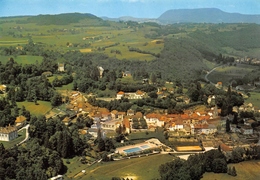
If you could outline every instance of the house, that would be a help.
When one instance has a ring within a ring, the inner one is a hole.
[[[71,121],[71,120],[68,116],[66,117],[61,121],[66,125],[69,125]]]
[[[180,120],[177,121],[172,123],[170,127],[169,128],[170,131],[179,130],[183,129],[184,127],[184,123]]]
[[[216,83],[215,87],[220,89],[220,88],[224,87],[222,86],[222,82],[217,82],[217,85]]]
[[[14,126],[10,126],[10,125],[6,127],[0,127],[0,141],[10,141],[18,137],[17,130],[18,129]]]
[[[112,121],[101,122],[101,128],[105,130],[111,130],[115,131],[119,126],[121,123],[121,121],[115,120],[110,120]]]
[[[124,116],[125,118],[126,113],[124,112],[118,112],[117,114],[117,118],[121,120],[123,120]]]
[[[4,94],[6,91],[7,86],[5,85],[0,85],[0,92],[1,90]]]
[[[131,133],[131,129],[130,122],[128,118],[124,118],[124,119],[122,123],[125,128],[125,133],[129,133],[127,134]]]
[[[118,112],[117,110],[113,110],[112,112],[111,110],[111,115],[112,119],[114,119],[118,118],[118,114],[117,116]]]
[[[159,114],[152,113],[145,115],[144,118],[145,119],[148,126],[149,128],[149,125],[155,125],[153,126],[163,127],[164,125],[164,121],[160,121],[160,117],[161,115]]]
[[[60,72],[64,72],[65,70],[65,64],[63,63],[58,63],[58,71]]]
[[[18,129],[22,127],[26,124],[26,117],[21,115],[17,117],[16,116],[15,125],[17,128]]]
[[[16,50],[21,50],[22,52],[23,48],[22,46],[18,46],[17,45]]]
[[[97,67],[99,71],[99,77],[102,78],[103,76],[104,69],[100,66]]]
[[[137,90],[135,94],[135,99],[142,99],[144,97],[145,93],[145,92],[138,90]]]
[[[131,72],[130,71],[127,71],[123,72],[123,77],[131,76]]]
[[[134,110],[130,109],[127,111],[127,116],[134,116],[135,114]]]
[[[116,99],[122,99],[120,98],[124,97],[125,93],[123,91],[119,91],[117,94]]]

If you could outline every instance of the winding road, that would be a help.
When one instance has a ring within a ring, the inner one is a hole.
[[[210,84],[214,85],[216,84],[212,82],[208,79],[208,75],[218,68],[219,67],[221,66],[218,66],[214,68],[208,72],[205,76],[206,77],[204,77],[207,82],[210,82]]]

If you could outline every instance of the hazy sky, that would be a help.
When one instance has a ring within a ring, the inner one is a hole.
[[[163,13],[168,10],[173,9],[179,9],[206,8],[210,8],[215,7],[227,12],[236,12],[244,14],[260,14],[260,0],[0,0],[0,17],[6,16],[25,15],[52,14],[66,13],[70,12],[91,13],[97,16],[117,17],[124,16],[155,18],[159,17]]]

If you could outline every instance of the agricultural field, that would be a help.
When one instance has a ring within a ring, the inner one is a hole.
[[[50,110],[51,110],[52,107],[50,102],[44,101],[37,101],[38,104],[37,105],[33,102],[29,102],[25,101],[23,102],[17,102],[18,107],[21,108],[22,106],[26,107],[27,110],[30,111],[31,114],[37,116],[45,114]]]
[[[260,168],[260,161],[247,161],[236,164],[229,164],[228,166],[234,167],[236,168],[237,176],[234,177],[229,175],[225,173],[218,173],[220,174],[214,173],[204,173],[203,176],[202,180],[207,180],[211,179],[220,180],[253,180],[260,179],[260,172],[259,174]]]
[[[213,72],[209,74],[208,79],[212,82],[216,84],[216,83],[220,81],[221,82],[226,86],[229,85],[230,81],[230,80],[235,79],[242,78],[247,74],[253,70],[258,68],[258,66],[254,66],[245,64],[237,64],[236,66],[232,66],[224,65],[220,67],[219,67],[213,71]]]
[[[124,160],[118,161],[109,162],[103,163],[105,162],[97,163],[92,166],[85,169],[86,173],[84,174],[80,172],[85,168],[81,165],[78,165],[82,167],[78,175],[74,176],[75,179],[87,179],[92,180],[107,179],[111,179],[112,177],[131,178],[135,180],[139,179],[146,180],[156,179],[160,177],[158,170],[160,165],[173,160],[174,156],[168,155],[164,155],[158,154],[160,155],[153,155],[148,157],[144,157]],[[67,178],[65,174],[65,180],[69,179],[70,175],[68,173]],[[70,173],[73,174],[73,172]],[[142,168],[145,167],[147,168]]]
[[[42,45],[46,49],[63,52],[74,50],[78,50],[84,53],[95,52],[93,51],[104,53],[111,57],[115,57],[119,59],[128,59],[151,60],[156,58],[149,54],[138,53],[129,51],[127,47],[133,47],[138,48],[144,51],[148,51],[156,54],[160,53],[164,46],[164,43],[156,43],[156,39],[145,38],[145,34],[149,32],[153,27],[146,25],[132,27],[123,22],[122,23],[110,22],[97,19],[85,19],[81,20],[77,23],[70,23],[62,25],[56,25],[52,24],[40,25],[30,22],[24,23],[28,17],[14,19],[1,24],[2,31],[0,33],[0,47],[22,46],[28,43],[28,38],[31,37],[34,43]],[[121,52],[120,54],[111,53],[111,50],[117,50]],[[110,47],[109,46],[114,44],[119,42],[119,45]]]
[[[30,64],[41,63],[43,59],[44,58],[40,56],[24,55],[20,55],[15,57],[13,56],[0,56],[0,61],[2,64],[6,64],[6,63],[9,59],[10,58],[12,57],[18,64]]]

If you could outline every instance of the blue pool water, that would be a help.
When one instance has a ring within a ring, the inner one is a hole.
[[[132,148],[124,150],[123,151],[127,153],[137,152],[143,150],[138,147],[134,147],[136,148]]]
[[[141,149],[147,149],[151,147],[148,145],[144,145],[139,147],[143,148]]]

